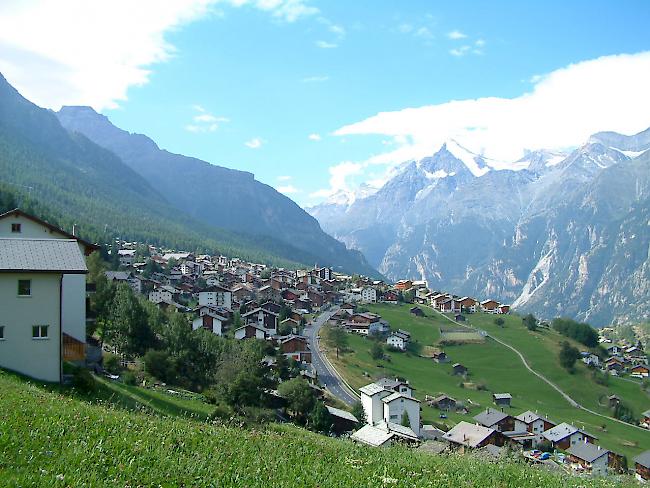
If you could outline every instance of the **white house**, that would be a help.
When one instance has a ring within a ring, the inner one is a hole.
[[[44,381],[57,382],[62,381],[62,367],[63,359],[85,359],[84,341],[70,341],[70,336],[66,334],[64,325],[67,317],[63,314],[66,297],[65,282],[66,276],[77,275],[83,276],[88,271],[77,239],[55,239],[46,238],[0,238],[0,335],[0,366]],[[66,349],[74,349],[80,345],[73,358],[70,354],[66,357]],[[85,286],[81,296],[85,299]],[[84,336],[85,340],[85,320],[84,316]]]
[[[572,467],[578,471],[585,472],[595,475],[606,475],[608,470],[609,458],[610,451],[590,443],[580,442],[572,446],[567,451],[569,461]]]
[[[543,433],[555,426],[555,423],[543,416],[531,411],[526,411],[514,417],[514,430],[517,432],[523,432],[525,431],[535,435],[535,439],[533,440],[533,444],[536,445],[544,440]]]
[[[401,423],[405,411],[408,416],[410,427],[417,436],[420,432],[420,402],[412,396],[412,389],[407,383],[397,380],[383,379],[360,388],[361,400],[368,425],[374,426],[382,422],[397,424]]]
[[[199,305],[213,305],[223,307],[230,309],[232,308],[232,292],[228,289],[218,286],[211,286],[204,289],[199,292]]]
[[[126,267],[130,267],[134,265],[136,251],[128,249],[123,249],[118,251],[119,262],[120,266]]]
[[[554,447],[566,450],[579,443],[586,442],[591,442],[596,438],[572,425],[566,423],[562,423],[542,433],[544,438],[550,442]]]
[[[405,350],[410,340],[410,334],[409,332],[399,329],[392,333],[387,339],[387,345],[397,348],[401,350]]]
[[[256,325],[251,323],[243,326],[235,330],[234,335],[235,339],[240,340],[250,338],[265,339],[266,335],[265,329]]]
[[[407,342],[405,340],[403,336],[396,334],[398,333],[392,333],[387,339],[387,345],[401,350],[405,350]]]
[[[71,355],[74,348],[82,350],[75,355],[76,359],[69,355],[69,360],[82,360],[80,356],[85,348],[86,336],[86,275],[79,273],[64,273],[62,284],[62,325],[69,347],[65,348]],[[92,244],[32,215],[25,213],[17,208],[0,215],[0,238],[50,239],[75,240],[82,256],[87,256],[99,249],[99,246]]]
[[[409,421],[410,427],[418,436],[420,432],[420,401],[410,396],[396,392],[392,392],[389,396],[382,398],[383,406],[383,415],[384,421],[394,423],[401,424],[404,417],[407,416]]]
[[[164,302],[169,303],[173,301],[173,293],[169,290],[165,288],[161,287],[151,291],[148,296],[149,301],[156,303]]]
[[[203,328],[219,336],[223,335],[224,324],[227,322],[227,318],[219,314],[215,309],[210,306],[201,306],[197,309],[200,315],[193,320],[192,325],[193,330]]]
[[[365,303],[376,303],[377,301],[377,291],[375,288],[371,287],[364,287],[361,292],[361,301]]]

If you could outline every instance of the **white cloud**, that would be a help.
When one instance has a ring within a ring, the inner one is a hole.
[[[486,41],[482,39],[479,39],[475,41],[475,46],[481,48],[479,47],[484,47],[486,43]]]
[[[363,163],[391,165],[412,159],[419,159],[436,151],[444,141],[453,138],[471,151],[507,165],[523,156],[525,149],[564,149],[580,145],[593,133],[604,130],[612,130],[627,134],[633,134],[650,126],[650,99],[647,95],[647,88],[650,84],[650,52],[615,55],[577,63],[552,72],[537,79],[531,92],[512,98],[489,97],[476,99],[454,100],[440,104],[380,113],[367,119],[338,129],[334,135],[345,136],[369,134],[402,138],[398,148],[386,153],[379,153]]]
[[[215,12],[215,4],[236,7],[247,6],[268,12],[274,18],[287,22],[318,13],[318,9],[309,5],[303,0],[137,0],[88,1],[83,0],[48,1],[42,0],[3,0],[0,4],[0,72],[26,97],[41,106],[57,109],[62,105],[89,105],[98,110],[117,107],[119,103],[127,99],[128,88],[148,83],[153,65],[165,62],[177,53],[175,49],[165,38],[168,33]]]
[[[470,51],[471,47],[467,45],[465,45],[458,48],[453,48],[448,52],[454,56],[460,57],[465,55],[466,54]]]
[[[277,179],[279,181],[288,181],[292,180],[292,176],[288,175],[280,175],[282,176],[278,176]]]
[[[463,39],[467,38],[467,35],[458,30],[453,30],[447,34],[448,39],[456,40]]]
[[[302,191],[300,190],[294,186],[289,184],[289,185],[280,186],[276,187],[276,190],[281,193],[286,194],[294,194],[299,193]]]
[[[325,41],[321,40],[315,42],[316,46],[322,49],[328,49],[337,48],[338,44]]]
[[[301,80],[301,82],[306,83],[316,83],[328,81],[330,79],[329,76],[309,76],[311,77],[306,77]]]
[[[220,123],[226,123],[230,121],[227,117],[217,116],[210,113],[201,105],[196,104],[191,107],[198,113],[192,117],[192,123],[185,126],[185,130],[189,132],[198,133],[213,132],[219,129]]]
[[[399,25],[398,24],[398,28],[399,32],[407,34],[408,33],[412,32],[414,28],[413,25],[407,23],[403,23]]]
[[[257,149],[261,147],[264,141],[262,139],[258,138],[254,138],[250,140],[245,142],[244,144],[248,147],[252,149]]]
[[[319,135],[321,134],[313,133],[311,134],[309,134],[308,139],[312,141],[319,141],[323,138]]]
[[[251,1],[243,0],[227,0],[231,5],[238,6],[251,4],[257,8],[271,13],[273,17],[288,22],[293,22],[302,17],[310,16],[319,13],[319,9],[315,7],[308,5],[306,1],[302,0],[255,0]]]
[[[421,38],[426,39],[433,39],[433,35],[430,30],[426,27],[420,27],[415,31],[414,35]]]
[[[330,177],[329,182],[330,187],[328,188],[321,189],[310,194],[309,197],[316,198],[328,197],[341,190],[349,191],[350,187],[347,178],[351,176],[361,174],[364,167],[364,163],[358,163],[347,161],[345,161],[329,168]]]

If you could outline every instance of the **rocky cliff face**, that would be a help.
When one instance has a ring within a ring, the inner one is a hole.
[[[650,222],[649,218],[650,130],[630,137],[612,133],[600,133],[592,136],[586,144],[567,155],[548,151],[534,151],[517,163],[526,168],[518,171],[487,169],[478,156],[467,162],[465,156],[445,145],[431,158],[405,164],[404,169],[375,194],[348,205],[328,205],[326,218],[321,221],[324,229],[365,253],[371,263],[391,279],[410,278],[426,279],[433,289],[446,289],[457,293],[494,298],[545,317],[564,315],[590,321],[596,325],[647,318],[650,313]],[[310,210],[313,215],[321,219],[320,205]]]

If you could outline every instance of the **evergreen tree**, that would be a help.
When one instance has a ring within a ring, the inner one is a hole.
[[[326,406],[318,400],[309,415],[309,426],[311,430],[322,433],[330,433],[332,426],[332,418]]]
[[[401,425],[410,428],[411,425],[409,416],[407,411],[405,410],[402,415],[401,420]]]

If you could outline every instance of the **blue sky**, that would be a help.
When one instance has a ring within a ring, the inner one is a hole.
[[[102,3],[118,21],[127,17],[147,19],[132,25],[150,24],[150,36],[129,41],[128,27],[113,29],[111,43],[98,45],[93,52],[93,31],[78,33],[88,44],[87,51],[75,56],[75,42],[54,47],[39,47],[18,32],[0,34],[0,69],[25,95],[55,109],[62,104],[90,104],[99,109],[121,128],[150,135],[162,148],[254,173],[259,180],[279,188],[302,205],[317,203],[335,190],[350,189],[362,181],[373,180],[378,185],[399,159],[419,152],[405,150],[417,146],[423,154],[433,149],[445,131],[429,119],[412,119],[405,126],[402,122],[408,107],[442,106],[452,100],[473,100],[489,97],[510,100],[532,91],[543,76],[571,65],[607,56],[641,53],[650,50],[650,1],[604,2],[435,2],[254,0],[239,6],[234,0],[213,3],[202,0],[194,12],[173,7],[160,22],[150,16],[162,15],[153,3],[150,10],[131,14],[127,2]],[[33,80],[42,57],[59,64],[67,84],[57,97]],[[650,116],[620,114],[608,129],[639,130],[650,125]],[[4,12],[14,24],[48,16],[42,3],[29,2],[32,11]],[[595,126],[587,123],[571,139],[549,138],[539,143],[569,146]],[[633,58],[622,70],[645,70],[648,60]],[[106,72],[92,90],[79,86],[104,68]],[[393,112],[393,116],[354,126],[381,112]],[[97,16],[97,37],[111,19]],[[468,115],[461,125],[467,129],[474,119]],[[601,62],[603,72],[619,70]],[[599,123],[611,120],[605,113]],[[587,70],[580,80],[590,80]],[[501,120],[485,122],[502,126]],[[527,147],[538,141],[526,141]]]

